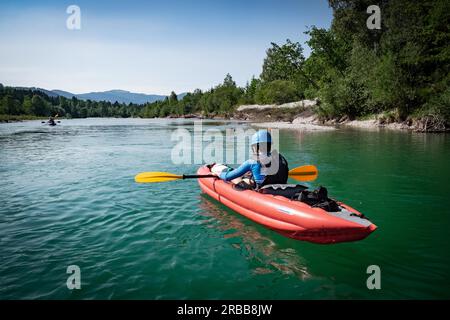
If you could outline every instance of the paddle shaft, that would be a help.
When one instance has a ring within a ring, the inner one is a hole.
[[[200,178],[217,178],[217,176],[215,175],[182,175],[183,179]],[[313,175],[317,173],[315,172],[301,172],[299,173],[289,173],[289,176],[302,176]]]
[[[289,176],[303,176],[314,175],[318,173],[316,172],[313,171],[309,172],[299,172],[289,173]]]
[[[182,175],[183,179],[200,178],[217,178],[217,176],[215,175]],[[302,176],[313,175],[317,173],[318,172],[293,172],[291,173],[290,171],[289,176]]]
[[[219,178],[215,175],[182,175],[183,179],[198,178]]]

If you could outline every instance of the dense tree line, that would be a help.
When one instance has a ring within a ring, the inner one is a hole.
[[[135,117],[139,116],[142,110],[142,106],[134,104],[122,104],[117,102],[113,103],[103,101],[99,102],[88,100],[81,100],[74,97],[71,100],[61,96],[52,97],[39,90],[22,89],[11,87],[7,87],[0,84],[0,114],[15,115],[25,115],[41,117],[46,117],[58,115],[61,117],[75,118],[98,117]]]
[[[381,13],[381,29],[368,29],[366,22],[369,17],[366,9],[375,3],[371,0],[329,0],[334,16],[330,29],[311,27],[306,33],[309,37],[307,43],[311,50],[310,57],[304,58],[302,45],[289,39],[282,45],[272,43],[267,52],[259,78],[254,78],[243,88],[237,87],[228,74],[223,83],[205,92],[198,90],[179,101],[171,99],[146,106],[144,116],[162,116],[195,112],[228,114],[233,111],[233,107],[240,104],[266,104],[290,102],[304,98],[319,98],[320,104],[318,111],[325,118],[347,117],[352,118],[378,113],[383,113],[393,120],[402,121],[411,116],[417,118],[430,116],[448,123],[450,118],[450,32],[450,2],[446,0],[425,0],[421,1],[399,0],[383,0],[378,3]]]
[[[409,116],[418,117],[433,116],[448,122],[450,118],[450,31],[450,2],[446,0],[424,0],[420,1],[398,0],[379,1],[378,5],[381,10],[381,28],[372,30],[366,27],[366,21],[369,15],[366,11],[369,6],[375,3],[371,0],[329,0],[334,12],[334,17],[330,30],[313,28],[308,32],[310,39],[308,43],[312,50],[312,54],[305,63],[303,69],[317,85],[317,89],[307,88],[308,93],[319,97],[322,102],[320,110],[323,115],[333,117],[344,115],[352,118],[369,114],[385,112],[398,120],[404,120]]]
[[[191,93],[187,93],[180,101],[177,100],[177,96],[173,91],[170,96],[164,100],[148,104],[144,107],[143,114],[144,117],[164,117],[170,115],[182,115],[196,113],[202,113],[206,115],[210,115],[219,114],[224,115],[232,113],[243,97],[245,90],[241,88],[237,87],[230,74],[228,74],[225,78],[222,84],[220,84],[208,91],[204,92],[198,89]]]

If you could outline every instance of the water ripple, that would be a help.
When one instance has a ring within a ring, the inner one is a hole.
[[[342,131],[317,135],[282,132],[281,147],[292,166],[308,163],[319,164],[320,179],[310,185],[326,184],[331,195],[347,202],[367,214],[380,228],[365,241],[331,246],[320,246],[285,238],[246,219],[206,196],[200,194],[196,181],[189,180],[163,184],[141,185],[134,184],[133,175],[142,171],[195,172],[196,165],[178,166],[170,163],[171,131],[177,128],[192,129],[192,121],[133,119],[84,119],[62,121],[61,125],[54,128],[42,127],[39,121],[0,125],[0,266],[0,299],[131,299],[260,298],[264,299],[383,298],[449,298],[449,253],[447,234],[450,223],[446,207],[450,145],[448,138],[393,133]],[[366,267],[373,263],[382,268],[382,292],[375,293],[366,289]],[[66,267],[73,264],[80,266],[82,274],[82,291],[71,291],[66,288]],[[241,124],[212,121],[202,125],[222,129]],[[432,170],[420,170],[424,164]]]

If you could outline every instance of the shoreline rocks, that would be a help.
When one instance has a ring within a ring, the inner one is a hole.
[[[409,119],[402,122],[388,121],[383,114],[374,114],[371,119],[356,120],[352,120],[346,117],[331,119],[321,119],[317,114],[315,108],[318,103],[318,99],[313,100],[305,100],[279,105],[246,105],[238,107],[235,114],[236,118],[249,121],[254,125],[258,127],[269,127],[283,129],[312,130],[319,131],[327,131],[345,127],[366,130],[377,130],[382,129],[421,132],[447,132],[449,131],[444,124],[431,117],[423,119]]]

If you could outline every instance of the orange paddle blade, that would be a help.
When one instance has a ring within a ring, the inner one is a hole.
[[[312,181],[318,178],[318,170],[316,166],[312,165],[306,165],[304,166],[298,167],[293,169],[289,171],[289,177],[290,177],[296,180],[303,181]]]

